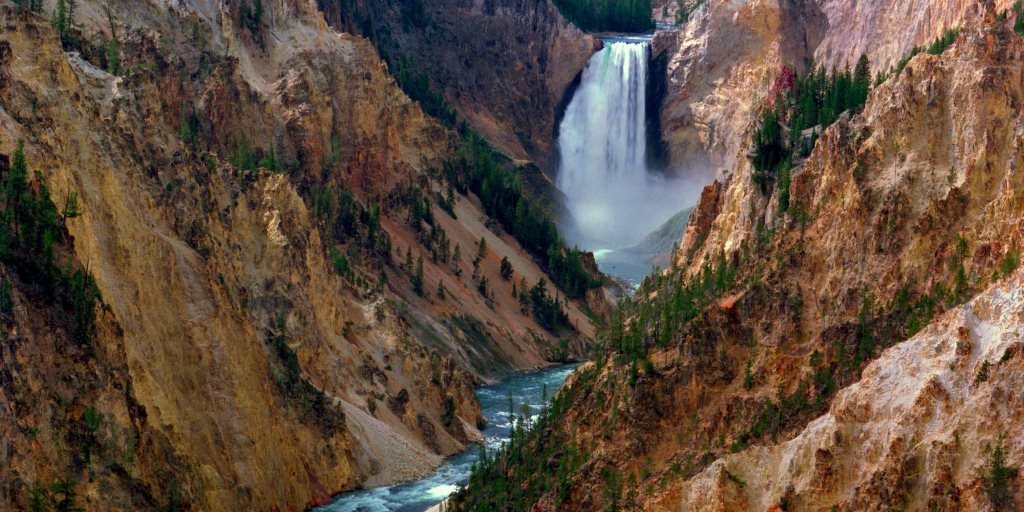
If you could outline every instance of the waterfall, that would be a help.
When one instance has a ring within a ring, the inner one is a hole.
[[[647,137],[645,116],[648,69],[648,46],[646,42],[610,42],[591,58],[582,75],[580,84],[567,108],[559,129],[560,168],[556,184],[565,197],[565,205],[571,217],[562,221],[569,241],[589,250],[620,249],[634,244],[685,206],[683,187],[679,183],[649,172],[646,163]]]

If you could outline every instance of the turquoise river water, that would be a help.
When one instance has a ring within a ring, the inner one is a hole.
[[[330,504],[313,510],[316,512],[421,512],[438,503],[467,482],[470,468],[478,458],[478,447],[471,447],[468,451],[450,458],[431,476],[417,481],[341,494]],[[523,404],[528,404],[533,415],[538,414],[541,408],[543,392],[546,385],[550,399],[577,365],[564,365],[535,372],[516,375],[494,385],[478,389],[477,393],[487,425],[483,432],[488,451],[492,453],[506,442],[510,427],[510,419],[508,409],[508,394],[511,392],[517,415]]]

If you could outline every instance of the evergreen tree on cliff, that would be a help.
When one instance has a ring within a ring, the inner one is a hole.
[[[861,109],[866,102],[871,86],[871,76],[870,63],[868,57],[862,54],[857,63],[854,71],[848,104],[849,107],[855,110]]]
[[[55,27],[62,42],[66,45],[71,44],[73,32],[75,26],[74,17],[74,13],[76,5],[76,0],[57,0],[51,18],[51,24]]]
[[[643,32],[653,28],[651,0],[554,0],[555,4],[563,15],[578,26],[589,31]]]

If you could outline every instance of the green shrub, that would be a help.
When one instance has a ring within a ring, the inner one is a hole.
[[[45,491],[42,486],[40,486],[38,482],[32,484],[29,493],[29,508],[30,512],[45,512],[46,508],[46,501]]]
[[[425,113],[437,119],[449,127],[455,127],[457,116],[455,111],[442,94],[433,89],[427,74],[416,70],[415,61],[411,58],[402,57],[390,65],[396,70],[394,74],[399,87],[414,101],[418,102]]]
[[[926,48],[918,46],[913,47],[907,55],[900,59],[890,74],[880,74],[876,83],[884,82],[889,76],[899,76],[912,58],[921,53],[926,52],[933,55],[938,55],[942,53],[955,42],[959,34],[959,29],[955,27],[946,30],[943,34],[938,37]]]
[[[335,272],[341,276],[346,278],[350,277],[351,269],[347,259],[344,254],[338,251],[336,247],[332,247],[330,251],[330,255]]]
[[[844,111],[861,111],[867,100],[871,86],[870,61],[862,54],[852,72],[848,66],[845,70],[827,72],[812,61],[805,72],[795,76],[788,68],[784,68],[773,87],[775,94],[772,106],[764,110],[754,134],[753,179],[763,194],[767,194],[772,180],[776,180],[779,188],[779,212],[784,213],[789,210],[791,169],[794,158],[809,156],[817,140],[817,131],[813,132],[809,142],[803,139],[803,131],[820,126],[826,128],[835,122]]]
[[[76,0],[56,0],[51,18],[51,23],[56,30],[63,44],[67,47],[72,46],[76,43],[77,31],[75,17]]]
[[[982,364],[975,378],[974,383],[976,385],[983,383],[987,381],[990,375],[991,365],[986,359]]]
[[[184,116],[179,127],[179,136],[185,143],[192,143],[196,141],[199,129],[199,119],[194,110],[188,113],[188,115]]]
[[[1012,275],[1016,271],[1020,264],[1020,253],[1015,250],[1010,250],[1005,254],[1000,266],[999,273],[1003,279]]]
[[[480,200],[487,215],[498,222],[507,232],[511,233],[526,251],[532,255],[553,280],[570,298],[582,298],[588,290],[601,285],[603,279],[589,271],[584,263],[585,253],[577,248],[567,247],[550,215],[536,205],[524,193],[518,180],[501,162],[501,156],[494,152],[483,138],[474,132],[465,131],[463,143],[454,156],[445,162],[443,173],[447,181],[461,194],[475,193]]]
[[[23,9],[25,9],[35,13],[41,13],[43,8],[43,0],[14,0],[15,4]]]
[[[240,25],[248,29],[254,40],[263,49],[264,43],[262,28],[263,9],[262,0],[252,0],[252,4],[247,0],[241,0],[239,8]]]
[[[0,314],[9,315],[13,312],[13,306],[12,287],[11,283],[8,279],[4,278],[0,281]]]
[[[530,312],[539,325],[549,331],[557,334],[562,329],[570,326],[567,316],[562,309],[560,304],[557,299],[551,298],[547,291],[546,285],[546,281],[542,278],[527,292],[523,294],[527,296],[531,308]]]
[[[328,435],[332,435],[344,426],[344,414],[325,394],[310,383],[302,374],[302,370],[296,353],[288,344],[287,337],[284,333],[283,313],[276,326],[279,332],[267,336],[277,362],[277,367],[273,369],[274,382],[287,399],[287,403],[297,405],[301,413],[300,419],[318,426]]]
[[[75,488],[79,482],[70,479],[55,482],[51,487],[54,503],[54,510],[58,512],[81,512],[85,510],[77,505],[77,495]]]
[[[939,55],[944,52],[944,50],[952,45],[956,40],[959,35],[959,29],[955,27],[946,30],[937,38],[933,41],[926,51],[932,55]]]
[[[404,0],[401,4],[401,16],[403,23],[407,29],[414,27],[421,29],[426,27],[430,24],[431,20],[428,14],[423,0]]]
[[[86,439],[83,448],[83,457],[86,463],[90,461],[93,450],[97,443],[97,436],[102,420],[103,414],[90,405],[85,410],[83,418],[83,422],[86,432]]]
[[[418,257],[417,260],[415,272],[411,279],[414,292],[421,297],[425,296],[424,281],[424,276],[423,261],[422,257]]]
[[[500,264],[500,274],[503,280],[507,281],[511,279],[513,272],[512,266],[506,255],[503,257]]]
[[[791,166],[788,162],[780,167],[778,174],[778,210],[779,214],[784,214],[788,211],[790,204],[791,167]]]
[[[353,263],[357,263],[361,260],[371,263],[382,272],[384,263],[390,260],[391,252],[391,241],[387,232],[380,225],[380,208],[378,204],[374,204],[367,208],[358,201],[350,189],[337,190],[331,185],[314,185],[310,188],[307,199],[309,209],[320,221],[331,241],[335,243],[330,254],[332,264],[338,273],[350,279],[356,279]],[[336,246],[347,245],[347,257]]]

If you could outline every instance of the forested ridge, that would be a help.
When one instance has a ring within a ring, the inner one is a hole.
[[[911,58],[921,53],[938,55],[955,42],[959,32],[955,27],[947,30],[927,47],[915,47],[888,72],[878,72],[872,80],[871,62],[862,54],[853,70],[849,68],[828,71],[811,61],[807,66],[807,71],[796,75],[787,67],[783,68],[773,87],[769,105],[764,109],[754,136],[753,179],[766,195],[773,184],[779,188],[779,212],[784,213],[790,208],[789,191],[792,168],[795,162],[811,153],[822,130],[832,125],[845,112],[857,113],[864,107],[872,87],[902,72]]]
[[[588,31],[643,32],[653,29],[651,0],[554,0],[553,3],[557,6],[564,16],[581,28]]]

